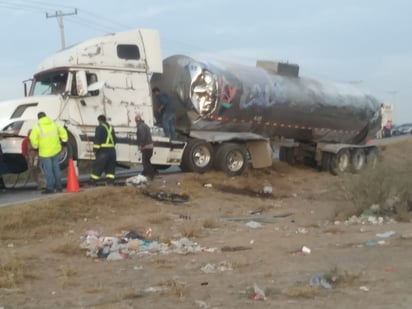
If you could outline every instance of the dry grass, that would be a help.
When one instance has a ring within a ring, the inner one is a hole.
[[[249,260],[245,257],[236,257],[232,262],[232,268],[233,270],[237,270],[244,269],[250,266],[251,264]]]
[[[285,294],[290,297],[299,298],[306,298],[310,299],[315,297],[319,295],[321,290],[317,287],[305,286],[296,286],[290,288],[286,290]]]
[[[204,229],[205,228],[210,229],[215,229],[221,227],[221,223],[218,221],[214,219],[207,219],[205,220],[204,220],[202,225]]]
[[[166,269],[170,269],[174,268],[174,266],[172,262],[170,260],[161,258],[157,258],[153,260],[153,264],[158,268]]]
[[[332,268],[325,274],[322,276],[334,287],[348,287],[360,285],[358,284],[363,282],[361,280],[361,272],[356,274],[351,273],[345,270],[341,270],[336,266]]]
[[[8,235],[14,238],[18,231],[29,233],[23,237],[39,237],[64,231],[68,225],[90,218],[100,218],[111,217],[115,214],[127,213],[133,205],[131,201],[135,201],[136,192],[133,188],[123,187],[99,188],[95,190],[69,195],[62,195],[58,197],[44,200],[16,207],[11,207],[0,210],[0,233],[3,239],[7,239]],[[126,194],[129,198],[123,198]]]
[[[392,162],[382,162],[376,169],[368,169],[358,175],[346,175],[341,178],[338,187],[339,196],[351,202],[352,208],[338,209],[336,213],[344,214],[348,217],[361,214],[363,210],[367,209],[375,204],[382,205],[390,198],[397,197],[402,197],[403,200],[410,200],[412,197],[412,179],[410,176],[412,173],[412,160],[406,160],[406,161],[394,163]]]
[[[38,278],[34,273],[29,271],[28,263],[27,263],[30,257],[19,257],[12,255],[7,256],[1,256],[0,265],[0,288],[13,288],[22,283],[28,279],[36,279]]]
[[[202,236],[202,230],[200,225],[196,223],[189,223],[191,224],[186,224],[180,227],[179,230],[179,231],[183,237],[190,238],[198,238]]]
[[[64,288],[71,287],[77,285],[70,279],[73,277],[77,275],[78,273],[76,270],[70,267],[65,265],[61,265],[58,269],[59,277],[61,279],[62,287]]]
[[[184,298],[188,291],[188,287],[187,287],[186,283],[173,279],[162,281],[157,285],[161,286],[166,287],[168,288],[167,293],[171,295],[177,296],[179,299]]]
[[[323,233],[334,234],[339,234],[344,232],[339,228],[335,226],[330,226],[332,227],[329,227],[323,230]]]
[[[148,223],[158,225],[163,224],[171,220],[170,219],[166,214],[164,214],[158,213],[160,214],[153,215],[146,219]]]
[[[59,245],[52,250],[55,253],[63,254],[72,256],[76,256],[83,255],[84,252],[83,251],[80,247],[78,243],[72,242],[67,242]]]

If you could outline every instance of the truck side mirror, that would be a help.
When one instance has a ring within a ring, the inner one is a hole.
[[[87,90],[90,92],[97,91],[101,90],[104,86],[105,83],[103,82],[95,82],[88,86]]]
[[[85,71],[78,71],[76,74],[76,84],[77,94],[80,96],[87,96],[88,92],[87,82],[86,73]]]

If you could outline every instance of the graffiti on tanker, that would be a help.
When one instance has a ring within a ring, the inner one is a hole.
[[[241,109],[246,109],[253,106],[264,107],[270,107],[276,104],[283,104],[287,103],[285,87],[279,82],[277,81],[272,84],[254,84],[250,87],[249,91],[245,91],[241,98],[240,105]]]
[[[229,107],[232,103],[237,92],[237,87],[232,85],[226,80],[224,76],[222,76],[219,83],[221,91],[220,92],[220,100],[221,104],[226,105],[228,105],[225,107]]]

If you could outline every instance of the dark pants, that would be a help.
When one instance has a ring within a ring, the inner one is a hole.
[[[116,158],[116,152],[114,148],[101,148],[96,154],[96,158],[93,165],[92,172],[90,176],[91,180],[96,181],[100,180],[100,176],[104,171],[106,179],[109,183],[114,183],[115,176]]]
[[[142,158],[143,170],[142,174],[149,177],[149,178],[153,178],[155,174],[155,170],[150,161],[151,158],[153,154],[153,149],[143,149],[141,150],[142,154]]]

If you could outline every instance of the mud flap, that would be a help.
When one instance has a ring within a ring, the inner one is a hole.
[[[250,141],[246,143],[247,145],[248,150],[250,154],[253,168],[261,168],[268,167],[272,165],[272,150],[270,146],[269,141],[263,140],[260,140],[256,141]]]

